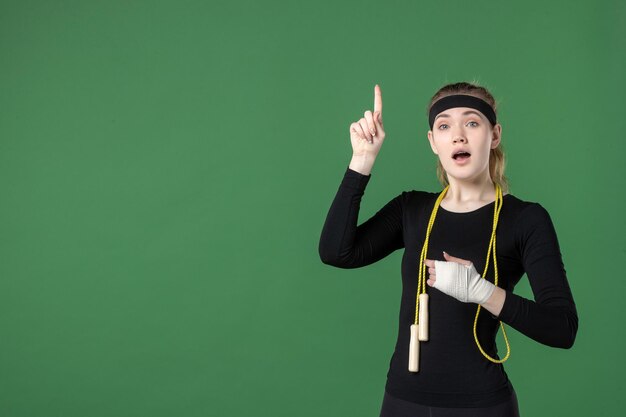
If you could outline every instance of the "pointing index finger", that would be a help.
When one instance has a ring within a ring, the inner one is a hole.
[[[380,87],[377,83],[375,86],[374,108],[374,112],[378,112],[382,113],[382,96]]]

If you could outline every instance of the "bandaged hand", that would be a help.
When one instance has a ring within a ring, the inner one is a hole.
[[[483,278],[476,270],[472,262],[451,256],[444,251],[444,257],[447,261],[439,261],[426,259],[425,263],[429,268],[430,279],[426,282],[431,286],[455,298],[461,302],[483,304],[490,298],[495,288],[495,285]]]

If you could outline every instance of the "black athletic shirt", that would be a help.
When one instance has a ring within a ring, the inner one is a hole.
[[[385,390],[395,397],[420,404],[438,407],[485,407],[506,401],[511,395],[511,385],[502,363],[494,363],[482,355],[474,339],[473,326],[477,308],[476,303],[463,303],[427,284],[426,291],[429,295],[429,341],[420,342],[419,373],[408,372],[410,325],[414,324],[419,261],[429,219],[439,192],[403,191],[362,224],[358,225],[360,202],[371,175],[363,175],[348,168],[328,212],[319,241],[319,254],[323,263],[341,268],[359,268],[373,263],[404,247],[401,266],[402,284],[397,341],[390,361]],[[510,194],[505,194],[495,235],[498,272],[498,286],[506,290],[506,299],[498,318],[482,307],[477,324],[477,336],[484,351],[495,359],[500,359],[496,344],[496,334],[500,329],[499,320],[534,340],[548,346],[567,349],[573,345],[578,327],[577,311],[566,275],[554,226],[548,213],[539,203],[523,201]],[[430,237],[427,258],[444,261],[442,250],[453,256],[472,261],[479,273],[483,273],[492,229],[495,202],[469,212],[450,212],[439,206]],[[536,300],[529,300],[512,292],[525,272]],[[493,261],[490,261],[486,279],[494,283]]]

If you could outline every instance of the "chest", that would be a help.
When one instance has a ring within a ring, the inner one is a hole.
[[[494,216],[493,210],[487,209],[472,213],[454,213],[439,211],[436,215],[428,239],[426,258],[443,261],[443,250],[451,255],[463,259],[472,261],[482,275],[489,255],[489,265],[487,269],[487,276],[492,283],[494,274],[493,253],[489,250],[492,235]],[[499,277],[505,275],[517,282],[523,271],[519,249],[515,238],[515,220],[506,214],[503,207],[496,226],[495,241],[495,248]],[[405,213],[404,224],[404,232],[405,252],[403,256],[403,275],[412,277],[419,268],[420,256],[426,240],[426,233],[431,210],[416,210]]]

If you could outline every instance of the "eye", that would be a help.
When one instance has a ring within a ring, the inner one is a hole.
[[[441,129],[442,126],[448,126],[444,123],[443,123],[439,125],[438,128],[439,129]]]
[[[475,123],[476,125],[477,127],[478,125],[478,123],[474,121],[470,121],[469,123]]]

